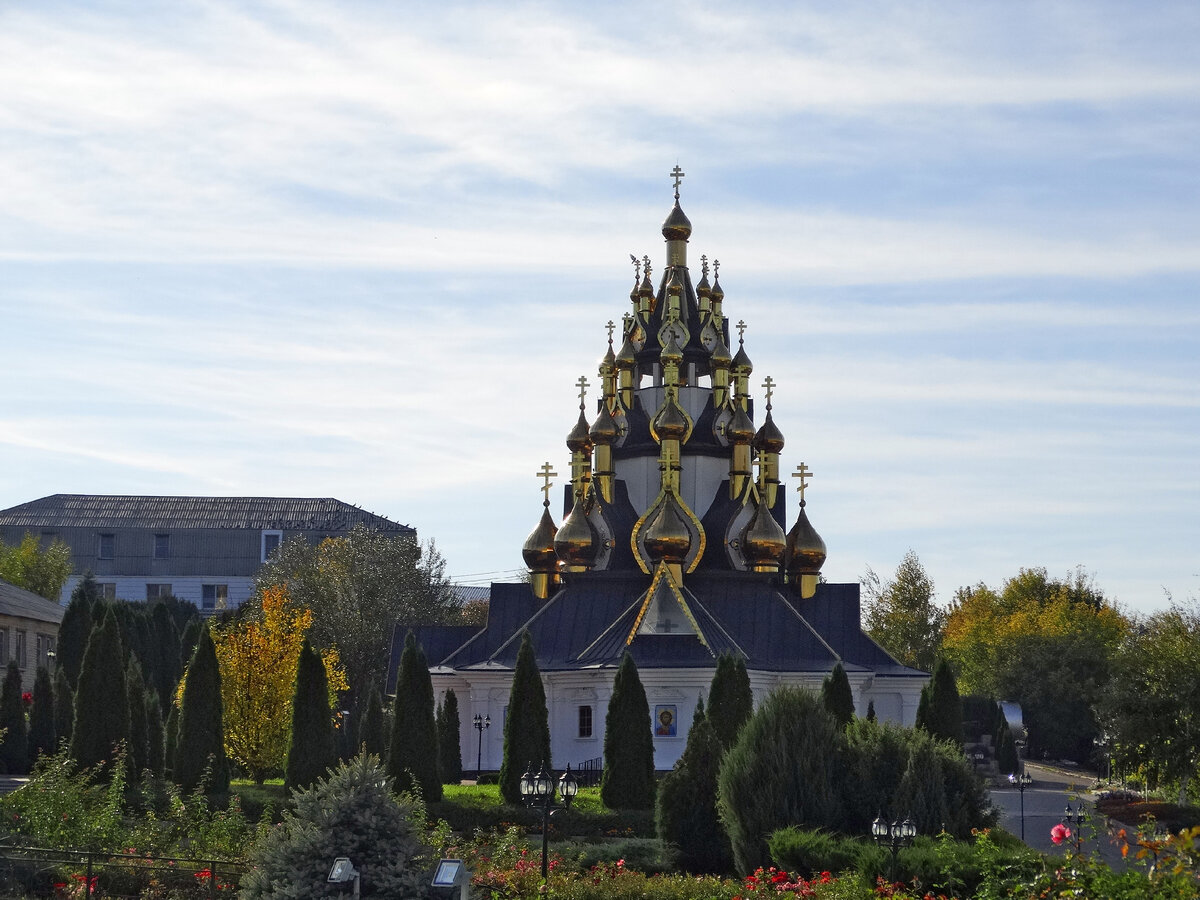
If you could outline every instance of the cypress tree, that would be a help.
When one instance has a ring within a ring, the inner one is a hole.
[[[871,722],[877,722],[877,717],[874,705],[873,698],[868,703],[868,707],[866,715],[866,719]]]
[[[147,755],[147,768],[158,778],[164,777],[165,768],[164,764],[165,754],[165,731],[162,716],[162,707],[157,694],[153,689],[147,689],[144,694],[145,713],[147,725],[148,750]]]
[[[73,591],[59,627],[56,649],[56,659],[59,668],[64,671],[72,690],[76,689],[84,652],[93,626],[93,602],[99,599],[99,590],[93,577],[89,571]]]
[[[24,705],[22,697],[22,677],[20,669],[15,660],[10,660],[0,690],[0,724],[5,730],[0,749],[0,756],[3,760],[6,772],[13,775],[22,775],[28,772],[28,737]]]
[[[308,788],[338,762],[328,695],[328,680],[324,662],[305,637],[299,656],[292,706],[292,728],[285,769],[285,786],[290,791]]]
[[[204,625],[199,617],[189,619],[180,639],[180,673],[184,671],[193,654],[198,641],[200,633]]]
[[[169,698],[173,695],[182,672],[181,647],[180,635],[170,611],[164,603],[158,602],[153,605],[150,617],[150,622],[155,663],[152,674],[148,673],[148,686],[155,690],[161,702],[169,702]]]
[[[226,794],[229,786],[229,770],[223,743],[223,706],[221,696],[221,680],[213,642],[207,628],[201,628],[193,656],[187,670],[187,677],[179,717],[177,741],[172,777],[184,793],[190,793],[200,786],[208,769],[209,775],[205,793],[216,795]]]
[[[1016,774],[1019,770],[1019,761],[1014,736],[1005,722],[1000,729],[999,739],[996,744],[995,757],[998,770],[1001,774]]]
[[[839,661],[835,666],[830,676],[825,679],[822,686],[822,700],[826,709],[843,728],[854,719],[855,711],[852,690],[844,668]]]
[[[929,703],[930,685],[926,684],[921,691],[915,718],[914,727],[929,732],[931,727],[929,716],[930,712]]]
[[[178,740],[180,707],[172,701],[169,705],[169,713],[164,728],[164,777],[168,777],[174,780],[175,759],[177,754]]]
[[[48,669],[43,666],[38,666],[33,691],[33,702],[29,716],[28,759],[31,766],[42,754],[51,754],[56,751],[55,710],[53,684]]]
[[[607,709],[604,744],[604,766],[601,781],[601,800],[609,809],[650,809],[654,807],[655,790],[654,748],[649,706],[632,656],[626,650],[614,680],[613,692]]]
[[[106,605],[104,619],[93,629],[85,651],[75,694],[75,710],[69,754],[83,768],[97,767],[113,759],[117,747],[127,741],[129,736],[129,723],[125,677],[125,655],[121,645],[117,618],[111,606]]]
[[[895,807],[911,817],[917,827],[918,833],[930,835],[939,833],[947,816],[947,809],[943,774],[933,742],[927,737],[915,741],[897,792]]]
[[[418,787],[425,802],[436,802],[442,798],[442,785],[438,775],[438,752],[433,691],[426,658],[411,631],[407,634],[400,662],[395,699],[393,726],[388,771],[400,791]]]
[[[131,657],[126,670],[126,687],[129,712],[130,734],[128,746],[128,756],[132,772],[138,776],[148,766],[149,746],[148,728],[145,705],[145,684],[143,680],[141,667],[136,658]]]
[[[521,804],[520,779],[529,766],[536,773],[543,764],[550,766],[550,736],[545,695],[530,636],[524,632],[516,660],[507,716],[504,723],[504,753],[499,777],[500,793],[506,803]]]
[[[365,708],[359,731],[360,744],[365,753],[376,756],[381,761],[385,759],[387,748],[384,726],[383,707],[378,687],[373,681],[368,691],[365,703]]]
[[[709,690],[708,717],[723,751],[728,750],[736,740],[739,732],[753,712],[753,697],[744,660],[724,653],[718,660],[717,667]]]
[[[932,679],[928,687],[928,702],[924,727],[932,735],[937,738],[950,741],[961,748],[964,742],[962,705],[953,672],[947,660],[941,659],[935,668]]]
[[[702,701],[698,705],[689,730],[685,750],[673,769],[662,780],[657,793],[655,812],[656,831],[660,840],[674,848],[677,865],[691,873],[725,873],[732,867],[732,851],[729,839],[720,821],[716,806],[718,772],[723,753],[710,722],[706,719]]]
[[[54,696],[55,730],[57,742],[70,742],[74,712],[74,693],[69,682],[67,673],[63,667],[57,665],[54,681]]]
[[[443,783],[455,785],[459,784],[462,778],[462,766],[460,736],[461,725],[457,699],[453,688],[446,691],[444,702],[438,706],[438,726],[439,769]]]

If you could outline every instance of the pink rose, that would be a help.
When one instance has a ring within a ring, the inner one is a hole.
[[[1053,826],[1050,833],[1052,842],[1057,845],[1062,843],[1062,841],[1071,837],[1071,829],[1060,823]]]

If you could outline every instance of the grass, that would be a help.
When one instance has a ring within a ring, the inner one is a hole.
[[[452,803],[465,808],[483,809],[502,805],[499,789],[499,785],[477,785],[462,784],[443,786],[443,801]],[[585,815],[602,815],[611,813],[602,804],[598,787],[580,789],[572,804],[572,810]]]

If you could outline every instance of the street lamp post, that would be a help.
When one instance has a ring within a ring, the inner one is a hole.
[[[1010,784],[1014,786],[1019,790],[1020,796],[1021,838],[1023,842],[1025,838],[1025,820],[1024,801],[1023,796],[1026,789],[1033,781],[1032,777],[1024,772],[1018,774],[1014,773],[1008,776]]]
[[[1078,809],[1073,809],[1069,802],[1066,806],[1064,813],[1064,820],[1070,830],[1075,837],[1075,842],[1077,849],[1081,847],[1082,841],[1082,835],[1081,830],[1086,821],[1087,816],[1083,804],[1082,799],[1078,805]]]
[[[528,807],[542,810],[542,860],[541,869],[543,884],[548,876],[548,826],[550,816],[559,810],[569,808],[578,791],[578,783],[568,767],[558,781],[557,789],[562,798],[561,806],[555,802],[555,782],[546,771],[544,761],[542,767],[536,775],[532,773],[532,764],[521,778],[520,787],[522,798]]]
[[[481,764],[482,736],[485,729],[490,728],[490,715],[486,715],[482,716],[478,713],[473,716],[473,725],[478,733],[477,766],[476,782],[478,783],[481,772]]]
[[[897,820],[889,823],[880,815],[872,822],[872,835],[875,841],[889,847],[891,852],[891,878],[895,880],[898,850],[902,847],[910,845],[916,834],[916,825],[910,818],[906,817],[902,822]]]

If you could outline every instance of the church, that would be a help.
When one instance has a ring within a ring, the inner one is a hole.
[[[601,359],[590,405],[587,378],[580,377],[578,416],[566,436],[561,521],[551,513],[555,463],[541,465],[542,516],[522,547],[529,580],[492,586],[486,627],[423,627],[416,633],[430,663],[435,695],[454,689],[459,701],[464,769],[496,770],[502,762],[503,724],[517,651],[525,631],[532,640],[547,695],[554,769],[577,768],[602,756],[606,711],[617,667],[626,651],[633,655],[650,705],[657,769],[669,769],[681,755],[697,700],[706,696],[720,654],[743,658],[757,703],[781,684],[817,689],[839,661],[848,674],[860,716],[872,705],[879,719],[912,725],[927,674],[899,664],[861,630],[859,584],[829,584],[820,577],[827,549],[805,511],[811,471],[803,461],[793,468],[798,510],[788,528],[783,435],[772,418],[773,379],[755,382],[741,320],[731,328],[717,262],[700,257],[700,279],[694,282],[688,256],[692,225],[679,203],[682,172],[675,166],[673,205],[662,226],[666,257],[658,273],[650,258],[634,259],[634,282],[618,326],[608,322],[608,346]],[[392,686],[405,631],[398,626],[393,641]],[[751,392],[761,388],[761,412]]]

